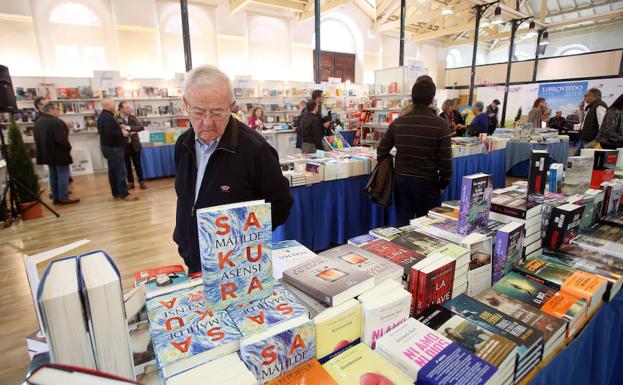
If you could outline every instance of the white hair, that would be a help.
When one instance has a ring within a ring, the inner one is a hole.
[[[197,87],[226,87],[230,100],[234,101],[231,81],[228,76],[216,67],[209,65],[201,65],[187,72],[185,76],[184,96],[187,96],[190,89]]]

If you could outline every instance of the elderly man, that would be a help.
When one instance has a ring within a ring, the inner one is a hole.
[[[80,199],[70,199],[68,190],[70,171],[70,164],[73,163],[71,155],[71,146],[68,136],[68,128],[65,122],[58,117],[60,112],[56,103],[47,103],[40,107],[41,116],[37,118],[35,125],[34,134],[37,164],[43,164],[48,165],[49,175],[49,184],[53,199],[53,203],[62,205],[79,203]]]
[[[139,197],[129,196],[128,187],[126,181],[127,174],[126,170],[124,149],[129,135],[128,131],[123,129],[115,118],[114,113],[115,103],[110,99],[102,99],[102,111],[97,121],[97,125],[102,152],[108,163],[108,172],[109,182],[113,198],[128,201],[136,201]]]
[[[601,100],[602,95],[600,90],[596,88],[590,88],[584,96],[583,102],[579,104],[580,110],[580,121],[582,122],[580,130],[578,134],[578,141],[576,147],[576,156],[581,154],[581,148],[593,148],[597,144],[595,140],[605,116],[607,109],[607,104]]]
[[[183,99],[188,111],[192,127],[178,138],[175,149],[177,209],[176,222],[173,238],[178,246],[179,253],[188,267],[189,273],[201,271],[196,213],[197,209],[219,205],[262,199],[272,203],[272,222],[273,228],[285,222],[289,214],[292,203],[288,183],[282,174],[277,153],[263,137],[231,116],[231,108],[234,102],[230,79],[217,68],[210,66],[200,66],[187,73]]]
[[[483,112],[484,108],[484,103],[481,101],[477,101],[472,108],[472,111],[475,117],[474,118],[468,127],[468,136],[479,136],[479,134],[483,133],[487,134],[489,131],[489,118],[487,114]]]
[[[141,189],[146,189],[147,187],[144,181],[141,160],[141,155],[142,145],[141,145],[138,133],[144,130],[144,127],[137,117],[131,114],[132,110],[130,105],[126,100],[119,103],[119,122],[122,129],[128,131],[130,139],[125,146],[125,160],[127,175],[128,189],[134,189],[134,178],[132,168],[132,164],[134,164],[139,184]]]

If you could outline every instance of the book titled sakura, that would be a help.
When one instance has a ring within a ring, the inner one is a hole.
[[[274,284],[271,259],[272,239],[271,205],[263,201],[251,201],[202,209],[197,211],[200,253],[205,296],[209,308],[215,310],[224,309],[235,302],[249,302],[270,296]]]
[[[487,228],[492,193],[493,189],[492,176],[489,174],[480,173],[463,177],[461,191],[461,202],[459,210],[459,217],[457,231],[460,234],[465,235],[478,230],[486,230]]]

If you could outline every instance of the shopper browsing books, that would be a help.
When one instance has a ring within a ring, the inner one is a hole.
[[[114,102],[110,99],[102,99],[102,111],[97,121],[97,125],[102,152],[108,163],[108,173],[111,190],[114,199],[120,199],[128,201],[137,201],[138,197],[129,196],[128,187],[126,180],[127,174],[125,160],[125,147],[129,133],[127,130],[122,129],[119,123],[114,116]]]
[[[324,149],[322,141],[323,137],[323,126],[320,118],[317,113],[319,107],[314,100],[307,101],[307,110],[310,112],[304,116],[302,120],[302,153],[314,153],[318,150],[322,150]]]
[[[603,149],[617,149],[623,146],[623,95],[622,93],[608,109],[604,117],[597,139]]]
[[[219,205],[264,199],[272,204],[272,228],[284,223],[288,217],[292,203],[289,191],[289,184],[282,174],[277,153],[260,134],[230,116],[230,109],[233,102],[233,93],[230,79],[217,68],[210,66],[200,66],[187,73],[183,99],[189,113],[191,128],[178,138],[175,149],[177,209],[176,216],[176,225],[173,236],[180,255],[184,259],[190,273],[201,271],[196,210]]]
[[[446,99],[442,105],[442,112],[440,113],[440,117],[445,120],[448,126],[451,130],[452,136],[463,136],[465,129],[464,123],[457,122],[456,117],[454,106],[454,101],[451,99]]]
[[[258,106],[256,106],[252,111],[251,115],[248,119],[248,124],[252,129],[262,131],[264,128],[264,122],[265,118],[264,116],[264,112],[262,108]]]
[[[592,148],[596,145],[595,140],[598,134],[607,110],[607,104],[601,100],[601,91],[596,88],[590,88],[584,96],[584,100],[580,104],[579,118],[581,122],[581,126],[576,147],[576,156],[579,156],[582,148]]]
[[[70,199],[68,190],[69,186],[70,166],[73,162],[71,155],[71,146],[68,136],[68,128],[64,121],[58,118],[60,112],[56,103],[48,103],[41,108],[42,116],[36,120],[34,131],[37,164],[43,164],[48,165],[49,173],[49,182],[54,204],[71,204],[78,203],[80,199]]]
[[[146,189],[147,187],[144,181],[141,162],[141,154],[142,146],[137,133],[144,130],[143,126],[136,116],[131,114],[131,107],[128,102],[122,101],[119,105],[119,121],[121,128],[129,132],[129,141],[125,146],[125,161],[127,174],[128,188],[133,190],[134,186],[134,178],[132,168],[132,164],[134,164],[139,184],[141,189]]]
[[[435,96],[436,86],[429,76],[421,76],[416,81],[412,89],[413,111],[396,119],[390,126],[380,142],[377,152],[379,162],[390,155],[391,148],[396,147],[395,171],[396,177],[394,194],[396,202],[398,221],[399,226],[407,225],[412,218],[426,215],[429,210],[440,205],[441,193],[449,184],[452,173],[451,133],[445,121],[434,114],[428,107]]]
[[[481,101],[477,101],[471,108],[474,116],[475,116],[469,125],[467,131],[469,136],[478,136],[482,133],[488,133],[489,129],[489,118],[487,114],[483,111],[484,107],[484,103]]]
[[[533,128],[542,128],[542,122],[547,122],[551,113],[551,110],[548,106],[545,98],[539,97],[534,101],[533,106],[531,110],[528,115],[528,123],[531,123]]]

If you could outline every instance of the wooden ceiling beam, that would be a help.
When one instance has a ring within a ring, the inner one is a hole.
[[[408,25],[423,21],[429,21],[435,18],[443,15],[443,7],[430,11],[418,14],[416,14],[418,9],[416,7],[412,7],[410,12],[407,13],[405,20],[405,24]],[[372,28],[375,33],[391,30],[399,29],[400,25],[400,17],[398,19],[383,23],[375,22]],[[472,8],[471,4],[467,6],[464,5],[452,8],[455,15],[468,10]]]
[[[351,0],[327,0],[321,3],[321,14],[325,13],[342,6],[351,3]],[[315,11],[313,6],[310,10],[305,11],[301,13],[299,20],[302,21],[306,21],[312,19],[315,15]]]
[[[274,8],[282,9],[287,10],[298,12],[304,12],[305,4],[296,1],[290,0],[252,0],[253,3],[256,4],[268,6]]]
[[[375,21],[377,17],[377,12],[376,7],[368,2],[368,0],[353,0],[354,4],[365,14],[373,21]]]
[[[230,0],[229,3],[230,13],[234,13],[238,11],[251,2],[251,0]]]

